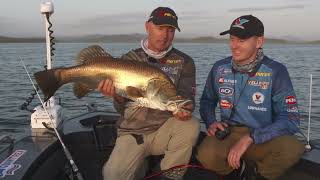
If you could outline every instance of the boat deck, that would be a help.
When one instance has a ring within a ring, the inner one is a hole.
[[[0,178],[7,180],[14,180],[18,179],[27,180],[40,180],[44,179],[51,180],[68,180],[72,179],[72,174],[70,166],[55,135],[50,130],[43,129],[39,130],[34,130],[31,135],[24,138],[16,142],[12,148],[8,148],[0,152]],[[63,126],[59,128],[61,133],[63,133],[63,139],[71,153],[84,179],[97,180],[102,180],[101,169],[103,165],[107,160],[112,150],[117,136],[116,132],[115,123],[118,118],[118,114],[102,112],[89,113],[64,121]],[[293,167],[283,176],[278,180],[320,180],[320,140],[313,142],[315,148],[310,151],[305,153],[298,164]],[[188,168],[184,180],[198,179],[207,180],[222,179],[213,173],[202,169],[192,168]],[[154,172],[159,170],[159,163],[161,156],[148,157],[148,165],[147,174]],[[23,152],[23,154],[10,159],[11,155],[16,152]],[[12,170],[15,164],[16,169]],[[202,136],[206,134],[202,133]]]

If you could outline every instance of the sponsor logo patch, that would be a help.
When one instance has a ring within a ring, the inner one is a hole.
[[[230,96],[233,95],[234,91],[234,89],[229,87],[220,87],[219,89],[219,93],[226,96]]]
[[[285,100],[286,104],[291,105],[296,104],[296,97],[294,96],[287,96]]]
[[[223,67],[219,67],[217,71],[219,73],[217,74],[224,75],[225,75],[229,73],[232,73],[232,70],[230,69],[226,69]]]
[[[238,81],[237,80],[231,79],[226,79],[222,77],[221,76],[218,80],[219,83],[222,84],[224,83],[229,84],[234,84]]]
[[[172,14],[167,12],[162,15],[164,16],[168,16],[173,18],[176,19],[176,18],[177,17]]]
[[[287,112],[292,113],[298,113],[298,107],[296,106],[288,106],[287,111]]]
[[[6,176],[7,175],[14,175],[14,172],[20,168],[21,168],[21,165],[19,164],[14,164],[15,162],[16,161],[26,153],[26,150],[15,150],[10,156],[0,163],[0,178],[2,178]]]
[[[221,100],[220,103],[220,107],[224,109],[231,109],[232,107],[232,105],[229,101],[225,100]]]
[[[262,94],[263,93],[257,92],[252,95],[252,99],[255,104],[262,104],[264,101],[264,95]]]
[[[224,78],[220,77],[218,81],[220,84],[224,83]]]
[[[254,75],[257,76],[264,77],[268,77],[272,76],[272,73],[262,72],[258,72]]]
[[[180,59],[168,59],[167,58],[166,63],[171,64],[178,64],[182,63],[182,60]]]
[[[166,66],[159,68],[166,73],[169,74],[178,74],[178,69],[180,68],[176,67],[171,67]]]
[[[298,113],[291,113],[289,114],[288,115],[288,119],[291,120],[299,120],[300,118]]]
[[[248,110],[261,111],[265,112],[268,110],[266,109],[268,108],[262,107],[248,106]]]
[[[249,80],[248,83],[249,85],[259,87],[262,89],[267,89],[268,88],[270,83],[268,82],[263,81]]]
[[[231,26],[233,27],[237,27],[243,29],[245,29],[243,25],[244,24],[250,21],[246,19],[244,19],[239,18],[235,20],[233,25]]]

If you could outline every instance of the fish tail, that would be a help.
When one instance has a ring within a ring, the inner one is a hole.
[[[59,70],[50,69],[52,70],[50,70],[40,71],[34,74],[34,76],[39,87],[43,93],[45,97],[44,101],[47,101],[50,97],[54,95],[54,94],[61,85],[59,78],[56,74],[60,74],[56,72]]]

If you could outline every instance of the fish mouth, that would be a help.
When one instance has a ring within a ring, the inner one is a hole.
[[[166,103],[165,107],[166,106],[168,110],[173,112],[173,114],[174,114],[180,111],[183,112],[191,112],[193,111],[189,108],[186,108],[187,105],[193,102],[190,100],[183,99],[179,99],[177,100],[170,100]]]

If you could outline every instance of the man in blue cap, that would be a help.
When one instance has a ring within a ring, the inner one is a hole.
[[[294,90],[286,67],[282,64],[271,59],[264,55],[262,47],[264,43],[264,27],[262,22],[257,18],[251,15],[246,15],[238,18],[233,21],[229,30],[222,32],[220,35],[230,34],[230,47],[232,55],[215,63],[212,68],[208,76],[206,83],[200,102],[200,113],[201,117],[205,122],[207,127],[208,135],[198,148],[197,158],[205,167],[223,175],[238,171],[237,175],[242,179],[276,179],[295,163],[297,162],[304,149],[302,144],[292,135],[299,130],[299,116],[298,107]],[[218,103],[220,107],[221,119],[219,122],[214,113]],[[231,132],[227,137],[221,138],[221,132],[227,132]]]

